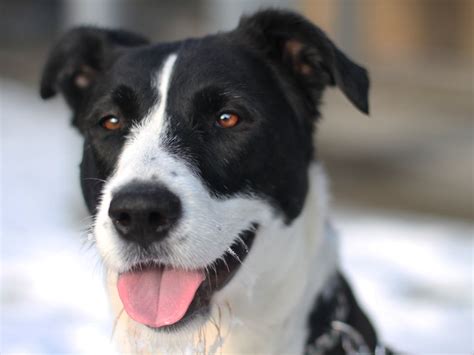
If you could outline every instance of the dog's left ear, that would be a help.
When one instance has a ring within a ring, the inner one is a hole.
[[[332,43],[320,28],[314,25],[303,17],[293,12],[277,10],[265,10],[248,17],[243,17],[240,21],[237,31],[250,40],[261,51],[268,57],[275,62],[286,67],[311,90],[321,90],[327,85],[337,85],[349,100],[361,111],[368,114],[369,110],[368,98],[369,82],[367,71],[362,67],[353,62]]]
[[[121,53],[126,48],[149,44],[148,40],[140,35],[121,30],[113,30],[84,26],[72,29],[62,36],[51,52],[44,68],[40,88],[40,94],[43,99],[47,99],[59,92],[63,95],[67,103],[73,110],[77,110],[86,95],[103,72],[107,70],[111,64]]]

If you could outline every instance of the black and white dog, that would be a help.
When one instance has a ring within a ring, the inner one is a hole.
[[[73,124],[84,136],[84,153],[81,168],[81,183],[87,206],[95,218],[93,230],[97,246],[107,270],[109,290],[117,321],[114,335],[122,351],[151,353],[310,354],[357,352],[374,352],[381,349],[372,326],[357,305],[348,285],[338,272],[337,241],[328,224],[327,190],[323,171],[316,158],[313,134],[322,93],[327,86],[337,86],[358,109],[367,114],[369,81],[366,70],[354,63],[337,48],[321,30],[297,14],[276,10],[266,10],[243,18],[234,31],[176,42],[153,44],[141,36],[123,31],[85,27],[73,29],[62,38],[53,50],[46,65],[41,84],[41,96],[48,99],[60,91],[73,111]]]

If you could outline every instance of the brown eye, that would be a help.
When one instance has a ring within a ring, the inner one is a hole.
[[[224,113],[219,116],[217,123],[220,127],[225,128],[231,128],[237,125],[240,119],[238,115],[230,113]]]
[[[122,122],[118,117],[110,115],[103,118],[102,119],[100,123],[103,128],[110,131],[118,130],[122,128],[123,126]]]

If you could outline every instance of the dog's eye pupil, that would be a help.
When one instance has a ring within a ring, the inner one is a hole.
[[[217,123],[220,127],[225,128],[230,128],[234,127],[238,123],[240,119],[238,115],[230,113],[224,113],[219,116]]]
[[[103,128],[110,131],[121,129],[123,125],[121,121],[118,117],[110,115],[103,118],[102,119],[100,123]]]

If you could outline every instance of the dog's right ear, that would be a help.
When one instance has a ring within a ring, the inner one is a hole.
[[[130,47],[149,44],[148,40],[140,35],[120,30],[109,30],[90,27],[78,27],[66,32],[53,49],[46,63],[42,76],[40,90],[41,97],[46,100],[59,92],[63,95],[67,103],[73,110],[77,110],[83,99],[103,71],[107,69],[125,47]]]
[[[289,11],[269,9],[260,11],[250,16],[243,16],[236,31],[241,34],[262,53],[294,76],[308,91],[310,95],[314,92],[320,92],[326,86],[336,85],[353,104],[362,112],[368,114],[369,110],[369,78],[366,69],[360,66],[346,56],[325,34],[322,30],[300,15]]]

